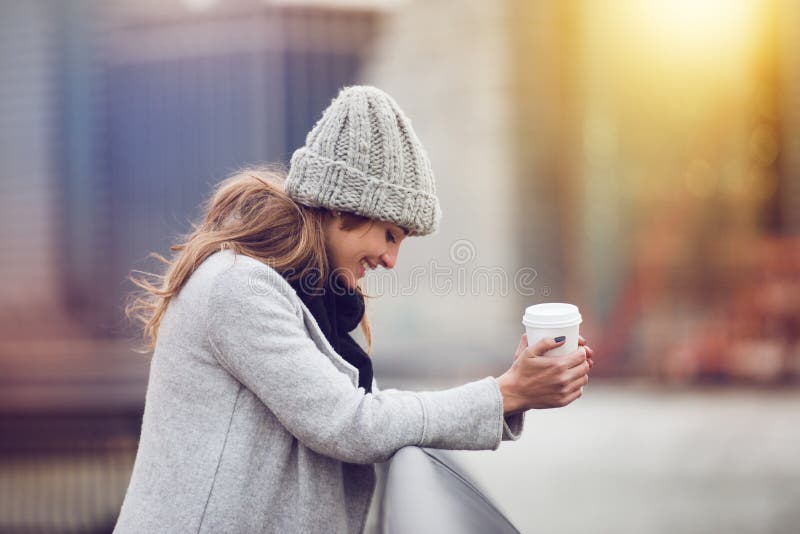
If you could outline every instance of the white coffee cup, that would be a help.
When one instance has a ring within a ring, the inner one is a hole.
[[[583,319],[576,305],[564,303],[542,303],[526,307],[522,322],[527,334],[528,346],[532,346],[542,338],[554,338],[565,335],[566,339],[562,345],[545,353],[548,356],[556,356],[563,355],[573,352],[578,349],[579,327]]]

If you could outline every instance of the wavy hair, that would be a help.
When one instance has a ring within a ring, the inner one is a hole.
[[[286,175],[284,169],[268,166],[245,168],[234,173],[218,184],[210,197],[203,205],[203,215],[200,223],[192,223],[193,231],[181,237],[179,243],[169,247],[174,253],[171,260],[153,251],[149,255],[165,265],[163,274],[133,270],[127,278],[139,288],[130,294],[125,309],[126,317],[141,326],[145,345],[139,352],[149,352],[155,349],[160,324],[168,305],[201,263],[215,252],[226,248],[269,265],[290,282],[305,277],[316,280],[319,288],[326,279],[330,269],[324,241],[324,226],[333,216],[331,211],[325,208],[314,208],[296,202],[285,193],[284,186]],[[356,214],[343,212],[341,226],[343,230],[355,229],[374,221]],[[367,353],[371,354],[372,344],[371,326],[365,312],[360,325],[368,346]],[[359,282],[356,291],[365,298],[372,298],[364,293]]]

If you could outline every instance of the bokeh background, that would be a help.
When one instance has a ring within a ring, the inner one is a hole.
[[[110,532],[135,459],[149,360],[133,351],[140,341],[122,314],[131,270],[158,270],[148,252],[169,253],[169,245],[187,230],[213,185],[241,166],[263,162],[286,164],[341,86],[373,84],[390,93],[409,116],[431,159],[445,218],[436,236],[406,240],[395,271],[368,274],[376,376],[383,387],[441,388],[504,372],[514,356],[525,306],[559,300],[579,305],[584,321],[580,329],[596,352],[592,381],[581,399],[563,409],[528,412],[524,438],[489,452],[458,453],[463,464],[522,532],[797,532],[800,528],[800,468],[795,449],[800,440],[800,6],[797,0],[505,0],[499,1],[1,0],[0,13],[0,532]]]

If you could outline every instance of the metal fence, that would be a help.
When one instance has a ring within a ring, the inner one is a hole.
[[[141,414],[132,413],[127,415],[52,414],[48,415],[5,415],[0,418],[0,524],[0,533],[103,533],[112,531],[124,496],[133,464],[141,419]]]

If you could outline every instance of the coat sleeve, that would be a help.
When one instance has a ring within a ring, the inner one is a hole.
[[[434,392],[381,391],[367,394],[352,383],[315,344],[306,331],[301,312],[286,293],[288,286],[274,279],[279,273],[264,265],[249,270],[235,266],[217,275],[211,285],[206,313],[208,338],[218,362],[243,385],[252,391],[296,438],[318,453],[350,463],[375,463],[387,460],[400,448],[410,445],[448,449],[497,450],[506,430],[499,385],[492,376],[453,388]]]
[[[521,436],[524,425],[525,412],[519,413],[504,417],[502,439],[504,441],[517,441]]]
[[[524,420],[526,412],[522,412],[508,416],[504,416],[502,435],[502,441],[515,441],[520,438],[524,428]],[[373,376],[372,390],[375,394],[380,391],[377,381]],[[391,390],[391,389],[385,391],[386,395],[396,390]]]

